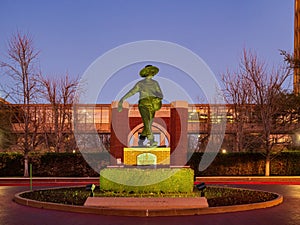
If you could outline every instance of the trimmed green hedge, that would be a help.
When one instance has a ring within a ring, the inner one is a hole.
[[[1,177],[10,176],[22,176],[23,174],[23,156],[22,154],[14,153],[0,153],[0,175]]]
[[[191,157],[188,163],[194,170],[196,176],[249,176],[264,175],[265,169],[265,158],[262,154],[258,153],[234,153],[218,154],[210,166],[206,170],[202,171],[198,170],[199,163],[202,157],[203,153],[194,153]],[[299,165],[300,161],[300,152],[283,152],[272,156],[271,164],[270,165],[271,175],[276,176],[300,176],[300,169]]]
[[[77,153],[76,154],[70,153],[47,153],[42,155],[35,155],[30,157],[30,162],[33,166],[33,176],[48,176],[69,177],[92,176],[99,176],[87,163],[84,159],[81,154]],[[99,158],[99,167],[101,162]],[[96,159],[96,154],[95,157]]]
[[[48,153],[44,154],[31,154],[29,157],[29,163],[31,163],[33,168],[33,176],[44,177],[74,177],[99,176],[99,174],[93,169],[88,164],[80,153]],[[12,153],[0,153],[0,176],[4,177],[7,176],[23,176],[24,166],[24,159],[22,154]],[[89,158],[89,162],[93,163],[97,170],[98,171],[108,165],[109,161],[109,155],[105,153],[101,153],[95,154],[92,153],[86,156]]]
[[[193,191],[194,177],[194,170],[187,168],[178,169],[172,168],[146,169],[129,168],[110,168],[101,170],[100,175],[100,189],[104,191],[113,191],[119,193],[124,193],[122,192],[131,193],[190,193]],[[126,185],[131,184],[133,185]]]
[[[199,171],[198,167],[203,153],[194,153],[187,164],[195,171],[195,176],[235,176],[264,175],[264,171],[265,159],[263,155],[259,153],[236,153],[218,154],[217,156],[210,166],[204,171]],[[44,154],[31,154],[28,162],[33,164],[33,176],[48,176],[52,177],[56,176],[61,177],[74,176],[78,177],[85,176],[99,176],[99,174],[90,167],[80,153],[48,153]],[[300,151],[296,152],[283,152],[277,155],[274,155],[271,164],[271,175],[278,176],[300,176]],[[0,177],[17,176],[23,176],[23,169],[24,165],[22,154],[12,153],[0,153]],[[109,164],[109,155],[104,153],[99,153],[98,157],[94,154],[90,154],[88,157],[97,168],[97,171]]]

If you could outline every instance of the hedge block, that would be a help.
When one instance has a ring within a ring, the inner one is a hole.
[[[145,193],[190,193],[193,191],[194,179],[194,171],[189,168],[168,168],[150,169],[128,168],[107,168],[100,171],[100,189],[104,191],[112,191],[120,193],[124,192]]]

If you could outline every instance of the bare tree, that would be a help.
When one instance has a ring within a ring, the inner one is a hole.
[[[289,67],[293,69],[298,68],[300,68],[300,60],[297,56],[296,58],[295,55],[288,52],[284,50],[279,50],[281,55],[284,57],[284,61],[288,63]]]
[[[238,149],[240,150],[250,136],[244,134],[246,119],[259,125],[260,130],[259,135],[254,136],[257,138],[256,143],[261,143],[266,160],[265,165],[265,175],[270,176],[270,167],[271,155],[274,151],[274,139],[272,134],[277,134],[284,131],[284,129],[288,129],[285,123],[281,120],[280,124],[278,123],[278,119],[286,116],[285,113],[289,113],[286,106],[285,93],[283,89],[283,85],[291,73],[291,67],[284,64],[270,70],[264,62],[258,58],[256,54],[250,51],[244,49],[238,71],[235,73],[227,73],[222,76],[225,88],[226,98],[229,103],[233,104],[234,108],[235,127],[237,136],[236,141],[237,141]],[[246,106],[250,104],[253,106],[248,109],[255,109],[255,116],[254,116],[246,110]]]
[[[283,91],[283,85],[284,83],[291,73],[291,69],[285,65],[269,70],[268,69],[265,63],[258,59],[257,55],[249,51],[244,50],[243,55],[241,66],[242,66],[244,79],[247,79],[251,84],[252,91],[251,92],[251,97],[253,102],[256,106],[258,113],[262,126],[262,137],[264,148],[264,153],[266,158],[265,169],[265,175],[268,176],[270,175],[270,165],[272,149],[274,142],[271,135],[272,133],[276,133],[277,125],[276,120],[277,116],[281,113],[282,108],[281,95]]]
[[[245,124],[247,121],[249,113],[249,107],[247,107],[251,102],[251,90],[252,92],[251,83],[248,79],[244,76],[243,71],[239,70],[237,72],[233,72],[226,71],[228,72],[222,75],[222,79],[224,86],[224,92],[227,103],[233,106],[231,114],[233,115],[233,119],[234,123],[232,124],[232,128],[235,134],[235,151],[239,152],[244,151],[245,145],[245,134],[244,132],[245,128]]]
[[[64,77],[58,78],[52,78],[44,77],[40,75],[39,80],[42,86],[41,90],[40,90],[50,104],[52,108],[50,118],[52,118],[52,122],[53,124],[46,129],[48,133],[50,130],[50,137],[53,137],[50,141],[54,147],[56,152],[60,152],[62,148],[70,142],[75,142],[72,132],[71,124],[72,114],[71,116],[72,109],[72,105],[75,101],[75,94],[79,84],[79,78],[70,78],[67,73]]]
[[[18,123],[18,129],[21,130],[18,140],[18,145],[24,153],[24,176],[28,176],[28,154],[36,148],[38,140],[37,132],[40,122],[36,116],[36,110],[31,107],[31,104],[36,102],[37,98],[36,82],[35,77],[37,73],[36,65],[39,52],[34,49],[32,38],[27,34],[22,34],[19,32],[11,36],[8,42],[7,57],[7,61],[0,63],[1,66],[4,70],[7,77],[10,81],[3,90],[9,95],[8,100],[20,105],[14,107],[13,111],[15,115],[15,124]]]

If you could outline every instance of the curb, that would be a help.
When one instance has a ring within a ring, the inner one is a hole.
[[[237,184],[242,184],[249,185],[247,184],[256,185],[300,185],[300,176],[272,176],[268,177],[262,176],[251,176],[247,177],[239,176],[217,177],[196,177],[195,180],[196,183],[200,182],[204,182],[207,184],[223,184],[227,185],[232,184],[236,185]],[[61,186],[80,185],[84,185],[92,183],[99,183],[99,177],[33,177],[32,182],[33,186]],[[30,186],[30,178],[18,177],[0,177],[0,186]]]
[[[196,177],[195,181],[198,182],[203,182],[211,184],[220,184],[218,183],[225,184],[266,184],[287,185],[300,185],[300,176],[268,176],[270,177],[262,176],[227,176],[219,177],[215,176],[217,177]]]
[[[17,203],[22,205],[29,206],[37,208],[55,210],[71,212],[78,213],[83,213],[103,215],[112,216],[127,216],[144,217],[167,216],[188,216],[195,215],[214,214],[234,212],[244,211],[267,208],[275,206],[281,204],[283,201],[283,196],[276,193],[273,193],[279,196],[275,199],[270,201],[257,203],[238,205],[217,207],[199,208],[188,208],[174,209],[170,208],[162,209],[122,209],[107,207],[93,207],[81,206],[67,205],[54,203],[44,202],[22,198],[20,195],[27,192],[16,193],[13,200]]]

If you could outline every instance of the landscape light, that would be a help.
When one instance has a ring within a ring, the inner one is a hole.
[[[204,191],[202,190],[206,189],[206,186],[204,182],[200,183],[195,185],[196,187],[199,191]]]
[[[201,197],[204,197],[204,191],[206,188],[206,187],[205,183],[201,182],[203,183],[196,184],[195,186],[201,193]]]
[[[227,151],[226,149],[222,149],[221,151],[224,155],[225,153],[226,155]]]
[[[90,197],[94,197],[94,190],[96,186],[93,184],[87,184],[86,187],[86,191],[90,191]]]

